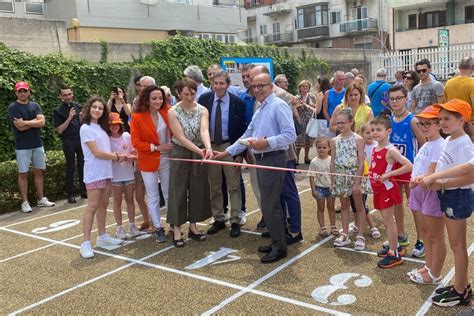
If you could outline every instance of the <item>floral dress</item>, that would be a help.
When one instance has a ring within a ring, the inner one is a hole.
[[[201,137],[200,129],[201,125],[201,117],[204,106],[197,104],[195,108],[187,111],[182,108],[180,104],[176,104],[173,108],[176,114],[176,116],[181,126],[184,133],[185,137],[197,146],[202,147],[203,143]],[[182,146],[177,138],[173,136],[172,138],[172,142],[178,145]]]
[[[306,132],[307,125],[313,114],[313,111],[309,109],[305,106],[301,106],[297,108],[297,110],[300,117],[303,133],[297,136],[296,143],[296,147],[298,148],[311,147],[314,141],[314,138],[309,137]],[[296,97],[299,100],[303,100],[307,104],[315,108],[316,98],[312,94],[308,93],[304,99],[299,93]]]
[[[335,145],[334,162],[335,169],[334,170],[335,173],[352,175],[358,175],[358,156],[356,140],[356,134],[354,133],[348,138],[344,138],[340,135],[334,138]],[[354,186],[356,177],[350,176],[349,177],[343,176],[334,176],[332,190],[334,195],[344,197],[349,197],[352,193],[352,187]]]

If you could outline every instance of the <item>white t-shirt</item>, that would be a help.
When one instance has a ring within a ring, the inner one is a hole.
[[[471,141],[469,135],[464,135],[451,141],[451,136],[445,139],[444,143],[441,146],[441,154],[436,168],[436,172],[448,169],[463,163],[469,162],[474,156],[474,149]],[[459,188],[468,189],[472,186],[468,185]]]
[[[93,182],[100,180],[113,178],[112,165],[112,161],[98,158],[91,152],[87,144],[89,142],[94,141],[98,150],[106,152],[111,152],[109,137],[105,131],[97,124],[91,123],[89,124],[83,124],[80,129],[80,133],[81,145],[84,156],[84,177],[83,182],[87,184]]]
[[[113,178],[112,182],[129,181],[134,180],[134,171],[132,161],[122,161],[120,162],[116,161],[112,161]],[[128,132],[124,132],[121,136],[117,138],[110,136],[111,151],[116,153],[129,155],[132,153],[133,149],[131,142],[131,137]]]
[[[441,153],[441,147],[445,140],[441,137],[436,140],[427,142],[420,148],[414,160],[413,168],[411,177],[414,177],[422,175],[426,175],[428,172],[429,166],[431,163],[435,163],[439,160]]]
[[[158,116],[158,123],[157,132],[159,139],[160,146],[161,145],[166,144],[170,144],[171,142],[171,136],[167,125],[165,121],[159,113]],[[161,154],[160,152],[160,157],[167,157],[169,156],[169,152],[162,152]],[[160,160],[160,164],[167,163],[169,163],[169,160],[165,159],[164,160]]]
[[[364,150],[365,158],[366,161],[369,167],[371,165],[371,161],[374,148],[376,148],[378,144],[378,142],[374,140],[372,144],[365,144]]]
[[[312,171],[328,173],[330,172],[330,167],[331,157],[329,156],[325,159],[321,159],[317,157],[311,160],[310,166],[309,167],[309,171]],[[328,174],[322,174],[308,173],[308,176],[312,176],[315,177],[315,185],[321,187],[326,187],[326,188],[330,187],[330,178]]]

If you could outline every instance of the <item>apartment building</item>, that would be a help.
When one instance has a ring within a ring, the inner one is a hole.
[[[282,46],[295,46],[323,48],[349,48],[388,49],[388,8],[384,0],[332,0],[326,1],[304,0],[300,1],[274,0],[246,0],[244,5],[247,10],[247,30],[238,34],[245,43],[272,44]]]
[[[0,17],[9,17],[60,20],[67,21],[68,29],[68,40],[73,41],[93,42],[100,40],[119,43],[134,43],[166,38],[179,32],[185,35],[203,38],[214,38],[225,43],[238,43],[237,31],[246,28],[246,11],[243,7],[243,0],[0,0]]]
[[[394,36],[391,39],[393,49],[400,50],[407,50],[417,48],[424,48],[437,47],[445,45],[467,44],[474,43],[474,0],[414,0],[410,1],[392,0],[390,3],[393,17],[392,26]]]

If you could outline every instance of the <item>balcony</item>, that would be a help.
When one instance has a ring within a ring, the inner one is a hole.
[[[263,13],[263,15],[271,17],[275,17],[279,15],[282,15],[291,13],[292,9],[292,7],[287,3],[276,3],[278,4],[274,4],[268,7],[268,12]]]
[[[257,38],[256,36],[252,36],[250,37],[244,37],[242,40],[247,44],[257,44]]]
[[[391,0],[391,7],[395,8],[397,10],[408,10],[415,9],[432,7],[441,4],[445,4],[449,2],[448,0],[413,0],[409,1],[403,0]]]
[[[315,26],[311,27],[301,28],[297,30],[297,34],[298,40],[305,39],[319,38],[329,36],[329,26],[325,25],[321,25],[319,26]]]
[[[378,26],[377,19],[368,18],[364,18],[366,19],[353,20],[340,23],[339,28],[340,26],[340,32],[343,33],[357,32],[376,31],[378,30]]]
[[[292,43],[294,42],[294,36],[293,32],[283,32],[285,33],[280,33],[268,34],[264,36],[264,44],[270,44],[279,45],[283,44]]]

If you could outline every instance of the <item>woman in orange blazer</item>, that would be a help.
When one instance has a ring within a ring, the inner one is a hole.
[[[162,243],[166,241],[165,233],[160,221],[161,216],[160,211],[160,201],[158,183],[160,180],[166,207],[168,204],[169,176],[169,160],[163,158],[169,157],[169,152],[172,148],[170,132],[167,113],[170,108],[166,101],[165,93],[162,88],[153,85],[145,88],[140,95],[135,109],[135,113],[132,113],[131,128],[131,134],[132,144],[138,153],[138,168],[141,172],[143,178],[148,199],[148,205],[153,224],[157,228],[155,235],[157,242]]]

